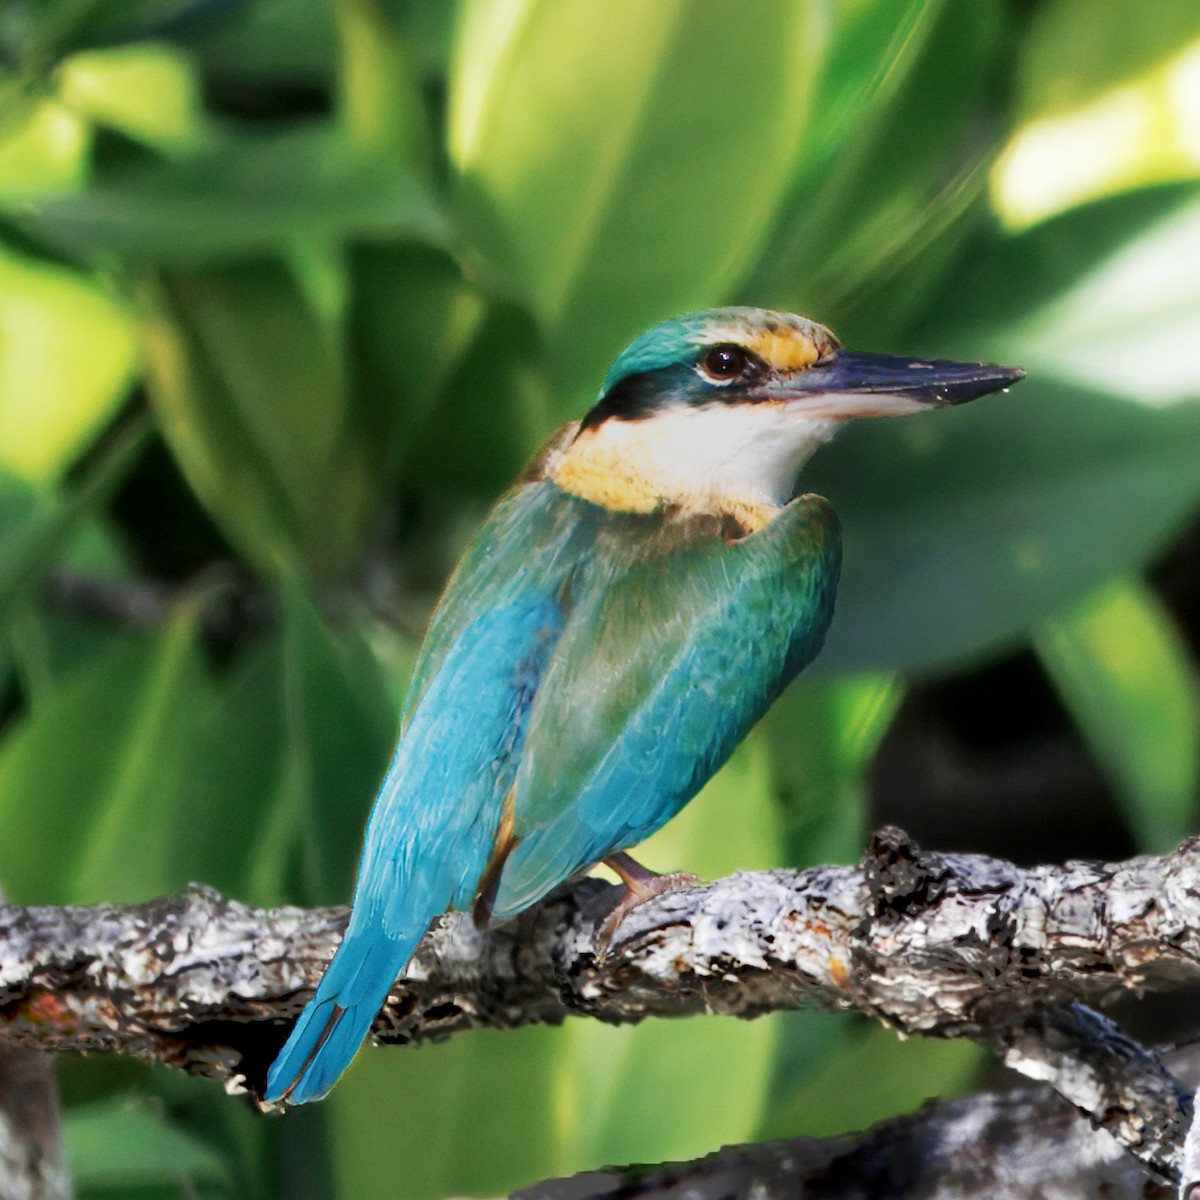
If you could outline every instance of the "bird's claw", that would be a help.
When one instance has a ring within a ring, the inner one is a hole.
[[[659,895],[686,890],[704,883],[697,875],[679,872],[639,878],[635,884],[626,879],[626,890],[625,894],[599,927],[594,938],[594,955],[598,964],[604,963],[608,957],[615,937],[626,917],[636,908]]]

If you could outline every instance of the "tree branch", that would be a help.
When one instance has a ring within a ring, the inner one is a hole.
[[[1029,1087],[1005,1094],[989,1093],[928,1105],[915,1114],[884,1122],[866,1133],[821,1139],[798,1138],[755,1145],[729,1146],[694,1162],[606,1169],[549,1181],[516,1192],[512,1200],[728,1200],[732,1197],[752,1197],[756,1200],[869,1200],[881,1196],[928,1200],[1148,1200],[1173,1200],[1175,1189],[1148,1179],[1144,1170],[1111,1138],[1093,1127],[1048,1087]]]
[[[1113,1132],[1162,1178],[1176,1179],[1190,1107],[1186,1094],[1156,1058],[1081,1004],[1099,1005],[1127,992],[1171,988],[1200,979],[1200,839],[1164,857],[1026,869],[987,857],[919,852],[898,829],[877,834],[859,866],[738,874],[705,887],[660,896],[630,913],[606,962],[595,959],[595,933],[618,891],[595,880],[578,881],[524,916],[481,934],[460,914],[443,918],[429,934],[373,1029],[384,1042],[418,1041],[481,1025],[504,1028],[580,1014],[615,1023],[712,1011],[745,1017],[807,1005],[859,1009],[906,1033],[972,1037],[998,1050],[1015,1068],[1047,1081]],[[0,908],[0,1038],[50,1049],[118,1051],[151,1058],[258,1092],[269,1063],[337,943],[345,910],[255,910],[195,886],[182,896],[133,907]]]

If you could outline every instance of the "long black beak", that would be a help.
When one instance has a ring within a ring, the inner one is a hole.
[[[962,363],[840,350],[804,370],[779,381],[779,396],[794,402],[806,416],[845,419],[856,417],[903,415],[927,408],[966,403],[977,397],[1005,389],[1025,377],[1024,370],[981,363]]]

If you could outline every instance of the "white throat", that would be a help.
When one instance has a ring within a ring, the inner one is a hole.
[[[750,508],[768,510],[781,508],[793,496],[800,467],[839,428],[840,420],[802,418],[783,401],[752,404],[716,404],[668,407],[640,420],[608,419],[596,428],[584,431],[549,467],[549,473],[564,487],[591,500],[596,492],[605,506],[643,512],[662,505],[675,505],[689,511],[728,512]]]

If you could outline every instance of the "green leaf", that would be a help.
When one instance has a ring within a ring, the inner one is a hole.
[[[858,154],[854,144],[871,140],[880,119],[906,85],[938,19],[947,7],[947,0],[894,0],[888,3],[839,0],[830,7],[833,28],[814,91],[811,116],[807,122],[799,171],[804,177],[828,168],[831,160],[847,152]]]
[[[485,316],[480,331],[439,397],[431,419],[423,422],[403,459],[403,479],[425,496],[436,499],[438,511],[462,511],[464,503],[471,503],[482,518],[481,504],[490,504],[519,474],[556,425],[550,388],[542,365],[536,333],[528,316],[515,307],[493,306]]]
[[[421,95],[416,71],[404,39],[399,35],[400,18],[394,7],[379,0],[347,0],[336,7],[340,40],[340,83],[341,116],[350,139],[359,147],[372,147],[383,155],[395,155],[413,169],[419,168],[423,177],[430,175],[431,150],[428,134],[428,116]]]
[[[88,123],[53,96],[24,97],[21,101],[7,93],[3,98],[7,106],[0,128],[0,196],[71,194],[84,185],[88,172],[88,159],[92,138]]]
[[[683,1021],[651,1020],[634,1027],[609,1027],[593,1021],[572,1022],[565,1030],[565,1045],[557,1063],[559,1157],[556,1172],[561,1174],[615,1162],[655,1162],[695,1157],[720,1145],[749,1140],[765,1110],[779,1030],[778,1018],[770,1015],[750,1022],[726,1017],[693,1017]],[[753,736],[685,811],[633,852],[639,860],[656,870],[688,870],[713,879],[737,870],[767,869],[782,864],[782,835],[773,794],[770,757],[763,739]],[[738,1097],[736,1106],[722,1101],[730,1095]]]
[[[553,1065],[564,1031],[537,1027],[505,1031],[483,1030],[457,1036],[447,1043],[413,1048],[367,1047],[323,1106],[329,1114],[337,1194],[341,1200],[374,1200],[385,1195],[409,1200],[442,1200],[449,1195],[497,1196],[555,1172],[555,1133],[562,1119],[560,1102],[553,1091]]]
[[[137,362],[133,323],[125,309],[91,279],[72,271],[27,259],[0,249],[0,418],[0,465],[38,483],[56,480],[110,418],[127,395]]]
[[[117,749],[106,775],[93,777],[91,803],[93,814],[86,824],[86,835],[69,883],[71,893],[85,903],[139,901],[180,888],[192,877],[185,863],[182,870],[173,869],[174,813],[179,804],[186,745],[210,696],[211,686],[198,642],[197,613],[194,603],[179,610],[159,635],[121,729]]]
[[[897,422],[863,422],[805,469],[804,486],[830,496],[842,518],[846,557],[834,624],[818,669],[930,668],[997,648],[1112,575],[1137,570],[1174,534],[1200,497],[1200,404],[1167,402],[1200,391],[1189,348],[1200,324],[1200,294],[1189,274],[1176,268],[1194,252],[1200,207],[1186,188],[1124,197],[1069,214],[1016,237],[993,233],[946,285],[945,295],[909,349],[957,358],[1017,362],[1029,368],[1031,376],[1008,395],[987,397],[965,408]],[[1125,356],[1113,349],[1135,334],[1137,352]]]
[[[399,700],[384,689],[378,665],[353,621],[336,630],[323,620],[295,584],[285,590],[282,628],[271,633],[217,683],[207,707],[197,721],[175,819],[173,861],[179,870],[256,904],[347,902],[366,819],[395,737]]]
[[[167,46],[151,43],[82,53],[72,56],[58,70],[58,92],[66,106],[93,123],[113,128],[130,138],[171,154],[199,148],[207,133],[198,79],[187,56]]]
[[[135,260],[180,265],[222,262],[285,249],[293,239],[335,240],[355,236],[399,235],[442,236],[443,224],[422,182],[399,160],[359,150],[336,131],[307,128],[287,133],[231,136],[211,149],[179,161],[128,159],[105,166],[85,193],[41,201],[37,196],[7,202],[9,220],[32,236],[66,253],[85,257],[110,252]]]
[[[795,683],[771,709],[763,723],[771,753],[775,790],[783,811],[788,865],[801,867],[858,860],[866,841],[869,802],[867,776],[876,751],[902,699],[903,690],[894,676],[868,675],[828,681],[805,678]]]
[[[172,825],[189,736],[208,700],[209,679],[196,641],[195,612],[190,606],[181,610],[154,640],[114,637],[108,649],[97,653],[68,682],[44,695],[13,727],[0,748],[0,824],[7,833],[0,847],[0,877],[15,901],[33,903],[140,901],[185,885],[190,875],[171,871]]]
[[[841,1050],[819,1073],[798,1080],[790,1096],[776,1103],[756,1134],[756,1140],[805,1136],[825,1137],[868,1128],[882,1120],[913,1112],[929,1100],[964,1094],[973,1087],[990,1060],[986,1050],[964,1039],[944,1040],[920,1037],[902,1040],[891,1030],[867,1024],[849,1014],[802,1014],[798,1019],[815,1017],[827,1024],[837,1023],[845,1029]]]
[[[349,342],[355,402],[372,442],[386,450],[384,456],[392,466],[402,457],[463,361],[486,318],[484,297],[466,281],[459,267],[444,252],[414,244],[357,248],[350,257],[352,288],[349,317]],[[493,364],[490,372],[495,390],[491,397],[493,405],[502,389]],[[454,434],[440,426],[434,434],[448,442]],[[451,403],[461,406],[461,397],[454,393]],[[447,469],[439,455],[439,470]]]
[[[128,1098],[114,1098],[69,1109],[64,1116],[64,1135],[73,1183],[80,1191],[142,1188],[157,1185],[172,1185],[190,1196],[198,1184],[233,1185],[233,1181],[221,1155],[208,1144],[189,1133],[153,1105]]]
[[[1191,346],[1200,324],[1200,283],[1176,267],[1200,248],[1200,187],[1189,184],[1149,188],[1087,205],[1013,237],[994,233],[975,250],[926,325],[926,336],[949,348],[972,346],[971,356],[1021,362],[1032,374],[1083,385],[1151,408],[1200,397],[1200,380]],[[1136,355],[1113,352],[1131,330],[1136,332]]]
[[[1196,803],[1200,795],[1200,706],[1194,662],[1177,628],[1151,589],[1131,578],[1110,581],[1068,611],[1044,622],[1035,633],[1036,650],[1099,764],[1111,780],[1123,805],[1130,830],[1145,853],[1165,853],[1195,830]]]
[[[1018,113],[1023,120],[1036,115],[1050,115],[1072,110],[1176,57],[1182,47],[1193,46],[1200,37],[1200,12],[1190,0],[1164,0],[1155,7],[1153,20],[1146,20],[1146,8],[1137,0],[1107,0],[1103,21],[1094,21],[1095,9],[1087,0],[1047,0],[1032,11],[1014,74]]]
[[[303,898],[306,903],[340,903],[348,898],[368,813],[398,735],[398,716],[390,704],[377,663],[351,623],[335,631],[325,623],[301,591],[291,585],[286,591],[283,632],[285,701],[288,730],[287,776],[306,798],[302,812],[292,814],[300,829],[305,886]]]
[[[287,750],[282,640],[274,634],[248,652],[242,663],[215,681],[206,708],[198,716],[173,812],[172,869],[245,901],[266,906],[296,899],[280,886],[257,890],[255,886],[272,814],[281,808],[281,789]]]
[[[818,139],[807,144],[803,170],[759,266],[739,290],[748,303],[765,304],[817,315],[852,340],[861,333],[876,345],[890,326],[903,323],[921,302],[912,292],[927,291],[944,270],[946,250],[974,202],[983,195],[994,139],[978,136],[979,113],[993,65],[1002,48],[1003,8],[994,0],[966,6],[941,2],[862,6],[839,34],[827,62],[828,81],[818,94],[818,113],[837,102],[844,88],[855,98],[845,111],[825,113],[817,131],[829,125],[841,131],[827,158]],[[905,295],[880,294],[885,283],[900,284]],[[861,76],[867,67],[875,77],[866,85]]]
[[[225,5],[206,21],[189,31],[188,47],[209,74],[219,77],[251,80],[261,85],[293,85],[300,81],[309,87],[330,85],[335,77],[338,47],[335,5],[315,5],[309,0],[268,0],[259,3]]]
[[[0,629],[9,622],[23,600],[37,588],[53,561],[84,522],[106,499],[124,478],[146,442],[149,426],[145,418],[131,421],[91,465],[80,482],[57,501],[26,488],[0,468],[0,515],[8,505],[13,515],[7,528],[0,527],[0,617]]]
[[[853,430],[806,469],[805,487],[831,497],[842,519],[845,559],[834,621],[817,672],[891,668],[926,670],[978,656],[1015,640],[1035,623],[1117,572],[1134,570],[1160,549],[1192,512],[1200,487],[1194,465],[1200,452],[1200,405],[1156,411],[1032,378],[1008,395],[986,398],[965,409],[944,411],[902,423],[879,422]]]
[[[809,108],[811,84],[824,43],[812,6],[772,0],[756,4],[752,21],[738,5],[597,0],[568,4],[531,0],[499,6],[483,1],[466,4],[452,68],[449,122],[450,156],[458,174],[458,201],[467,232],[500,282],[532,306],[542,325],[567,413],[579,405],[579,390],[593,392],[617,346],[666,313],[713,302],[742,275],[773,220],[792,175]]]
[[[20,558],[20,550],[46,501],[46,497],[23,478],[0,466],[0,589],[12,588],[14,581],[13,565]]]
[[[351,404],[336,311],[325,311],[326,300],[314,295],[310,259],[293,266],[268,259],[232,267],[166,272],[147,282],[141,296],[149,317],[145,337],[151,397],[159,412],[163,432],[190,484],[233,543],[264,573],[275,574],[297,563],[318,574],[337,574],[356,560],[376,498],[375,454]]]
[[[168,28],[177,20],[198,7],[197,0],[103,0],[102,4],[83,0],[11,0],[7,7],[12,12],[6,30],[14,56],[24,56],[24,66],[45,69],[56,64],[56,59],[69,52],[90,45],[111,45],[116,42],[133,40],[142,41]]]
[[[1019,122],[997,162],[991,181],[993,206],[1009,226],[1027,226],[1087,201],[1166,181],[1200,178],[1200,148],[1195,137],[1196,65],[1200,58],[1200,16],[1191,0],[1162,0],[1150,22],[1136,0],[1115,0],[1106,6],[1105,21],[1091,21],[1085,0],[1049,0],[1032,13],[1009,86]]]

